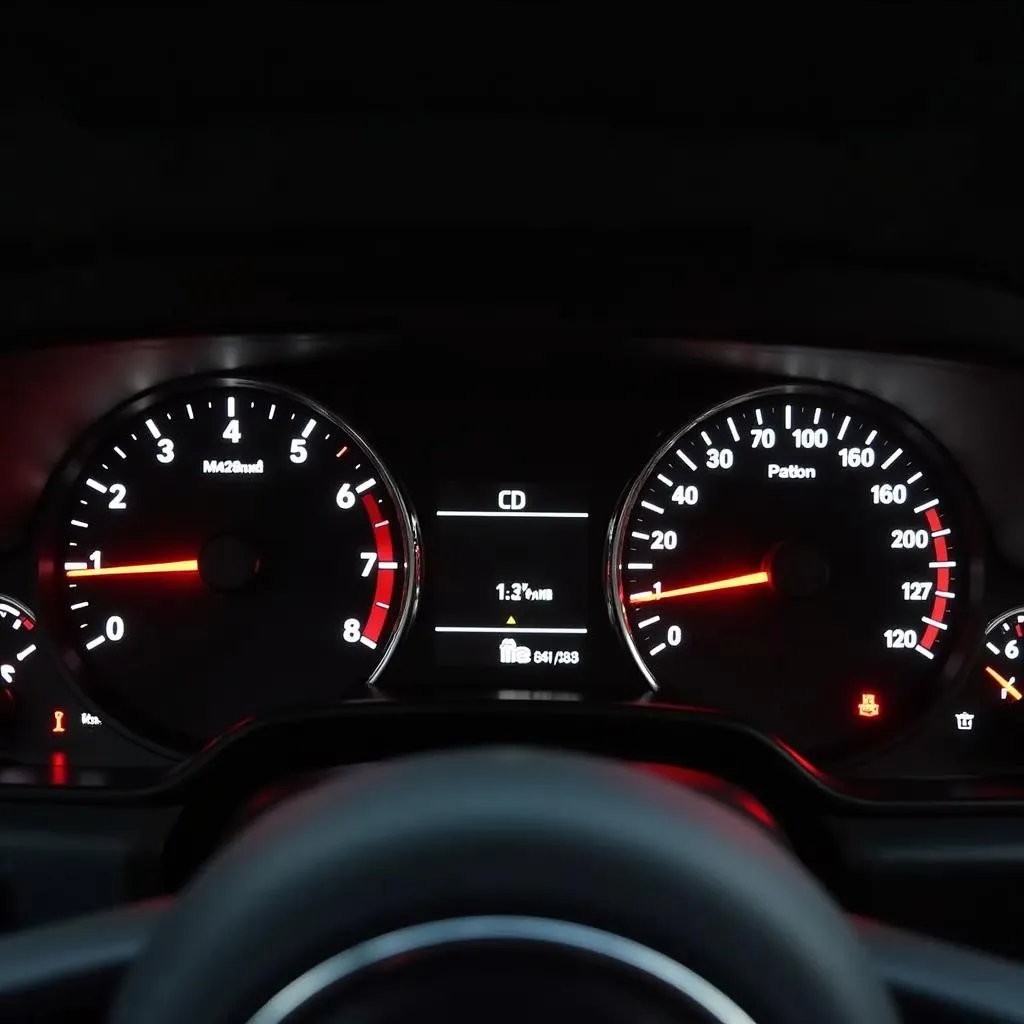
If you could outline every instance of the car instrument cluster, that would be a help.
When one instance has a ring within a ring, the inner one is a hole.
[[[155,371],[149,348],[128,342],[75,350],[76,372],[57,381],[8,359],[11,393],[0,449],[7,479],[36,479],[7,493],[0,561],[0,782],[105,785],[110,769],[158,774],[254,723],[378,702],[590,702],[707,714],[757,730],[803,760],[844,778],[971,777],[1024,774],[1024,537],[1015,503],[1023,490],[987,452],[1020,441],[1001,434],[1016,419],[1020,384],[985,370],[891,356],[779,350],[695,343],[573,363],[568,352],[530,360],[420,348],[347,351],[321,347],[261,349],[226,366],[224,339],[210,339],[201,359],[165,342]],[[42,433],[46,441],[26,450],[20,439]]]

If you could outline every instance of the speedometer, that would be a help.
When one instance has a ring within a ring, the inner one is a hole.
[[[186,748],[209,739],[244,720],[366,696],[404,629],[414,600],[416,545],[411,517],[383,463],[352,428],[310,401],[282,389],[238,380],[206,379],[142,397],[102,427],[64,475],[40,572],[48,624],[63,643],[64,660],[80,685],[105,714],[167,747]]]
[[[925,435],[884,408],[849,392],[808,385],[772,389],[745,396],[716,408],[668,439],[630,489],[613,530],[609,575],[612,607],[652,694],[660,701],[711,708],[747,721],[804,750],[836,751],[922,711],[955,662],[973,584],[968,527],[960,494]]]

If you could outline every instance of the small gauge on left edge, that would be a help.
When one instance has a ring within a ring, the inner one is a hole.
[[[141,399],[117,418],[68,474],[40,568],[44,607],[63,643],[67,665],[96,705],[129,728],[163,745],[187,749],[244,721],[367,695],[407,623],[414,601],[417,549],[413,520],[386,468],[358,434],[314,404],[287,391],[245,381],[217,380]]]
[[[26,608],[11,598],[0,595],[0,722],[10,719],[16,707],[18,682],[38,649],[33,633],[36,625],[34,618]]]

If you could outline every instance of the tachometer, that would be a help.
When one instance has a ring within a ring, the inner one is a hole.
[[[773,389],[742,397],[706,414],[665,443],[629,491],[613,532],[609,574],[612,603],[631,650],[657,700],[709,707],[743,718],[804,750],[841,749],[852,740],[923,711],[957,649],[973,580],[962,503],[924,435],[877,405],[840,390],[805,386]]]
[[[41,571],[46,611],[64,642],[66,661],[83,687],[105,711],[144,734],[169,745],[185,746],[206,740],[245,719],[364,695],[388,658],[409,616],[414,591],[416,547],[411,517],[383,464],[356,432],[312,402],[282,390],[243,381],[215,380],[143,398],[109,425],[83,458],[70,466]]]

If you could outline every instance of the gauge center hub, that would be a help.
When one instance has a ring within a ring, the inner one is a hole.
[[[243,538],[231,535],[221,535],[212,538],[203,545],[199,558],[199,573],[204,582],[214,590],[223,591],[239,590],[253,583],[259,574],[261,563],[261,558],[255,547]]]
[[[777,545],[768,556],[767,565],[773,590],[782,596],[800,598],[814,597],[828,589],[831,573],[829,562],[821,551],[809,545],[788,542]]]

